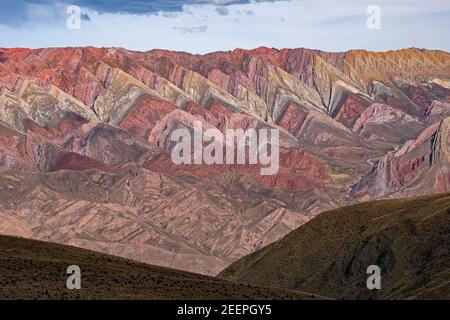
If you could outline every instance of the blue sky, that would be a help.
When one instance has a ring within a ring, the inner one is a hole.
[[[146,50],[157,48],[188,51],[198,53],[238,48],[252,48],[263,46],[282,48],[303,47],[334,51],[342,51],[350,49],[365,49],[378,51],[411,47],[450,50],[450,0],[236,0],[97,0],[0,0],[0,47],[35,47],[76,46],[123,47],[136,50]],[[71,30],[65,25],[69,15],[66,10],[70,4],[81,7],[82,16],[80,29]],[[381,9],[381,29],[368,29],[366,23],[369,17],[367,8],[374,5]]]

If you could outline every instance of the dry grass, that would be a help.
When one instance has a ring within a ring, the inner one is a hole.
[[[246,282],[254,285],[303,290],[335,298],[358,299],[450,299],[450,193],[409,199],[387,200],[364,203],[331,211],[320,215],[279,241],[249,256],[243,258],[226,269],[220,276],[225,279]],[[382,290],[369,291],[366,286],[367,268],[371,264],[380,265],[382,272]]]
[[[152,266],[117,257],[94,252],[69,246],[19,238],[0,236],[0,299],[7,299],[309,299],[314,297],[307,294],[285,290],[261,288],[245,284],[234,283],[200,275]],[[66,270],[69,265],[79,265],[82,273],[82,290],[67,290],[66,285],[67,275]]]

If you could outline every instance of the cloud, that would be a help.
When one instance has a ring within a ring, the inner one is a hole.
[[[0,0],[0,43],[0,47],[33,47],[78,46],[123,47],[135,50],[147,50],[155,48],[189,51],[196,53],[233,49],[237,47],[250,48],[265,46],[282,48],[303,47],[334,51],[342,51],[350,49],[386,50],[409,47],[436,48],[450,51],[450,0],[394,0],[380,3],[382,14],[381,30],[368,30],[366,25],[367,17],[366,9],[374,0],[341,0],[338,4],[335,0],[247,1],[210,0],[194,0],[180,1],[176,0],[152,1],[152,9],[163,8],[155,13],[142,14],[142,10],[128,7],[133,2],[137,5],[149,5],[149,1],[129,1],[109,0],[104,2],[109,6],[98,11],[94,8],[82,7],[83,16],[80,30],[70,30],[66,28],[67,4],[46,0],[27,0],[12,4],[9,0]],[[126,10],[140,13],[124,12],[120,9],[125,2],[128,6]],[[219,8],[226,8],[227,17],[218,17],[219,12],[226,12]],[[90,0],[79,0],[84,3],[95,2]]]
[[[18,2],[14,1],[10,1],[6,0],[7,1],[0,1],[0,23],[9,25],[14,26],[19,26],[20,22],[26,19],[26,4],[19,1]]]
[[[182,31],[180,32],[184,34],[201,33],[206,32],[208,28],[206,25],[201,25],[203,26],[189,27],[174,27],[172,28],[173,30]]]
[[[248,4],[256,0],[129,0],[125,1],[121,0],[0,0],[0,23],[15,26],[19,25],[28,19],[27,11],[30,6],[42,6],[51,7],[65,5],[77,5],[81,7],[101,13],[134,14],[156,14],[162,12],[182,12],[187,5],[218,5],[223,7],[235,4]],[[266,1],[287,1],[285,0],[257,0],[257,2]],[[223,13],[226,9],[220,9]]]
[[[216,11],[219,15],[224,16],[228,15],[229,13],[228,9],[225,7],[218,7],[217,6]]]
[[[160,13],[163,17],[170,18],[174,18],[178,17],[178,14],[174,12],[162,12]]]
[[[81,16],[81,20],[88,21],[90,21],[91,20],[89,15],[86,13],[82,13]]]

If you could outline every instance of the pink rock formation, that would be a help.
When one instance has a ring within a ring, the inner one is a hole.
[[[3,171],[0,177],[0,232],[81,246],[155,264],[214,275],[236,259],[280,238],[322,211],[365,199],[414,195],[450,190],[449,156],[450,53],[411,49],[381,53],[362,51],[333,53],[304,49],[278,49],[263,48],[196,55],[162,50],[138,52],[117,48],[88,48],[17,49],[0,49],[0,167]],[[204,128],[230,129],[275,128],[280,130],[280,169],[275,175],[263,176],[258,165],[175,165],[169,156],[174,144],[168,138],[174,130],[181,127],[193,130],[194,121],[202,121]]]

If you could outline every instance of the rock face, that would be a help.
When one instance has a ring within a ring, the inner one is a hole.
[[[234,260],[278,239],[323,211],[364,199],[425,194],[450,190],[449,155],[450,53],[412,49],[382,53],[359,51],[331,53],[305,49],[270,49],[238,50],[201,55],[159,50],[136,52],[118,48],[87,48],[21,49],[0,49],[0,212],[2,233],[76,245],[159,265],[214,275]],[[174,130],[182,128],[194,132],[194,121],[200,121],[205,129],[215,128],[224,133],[229,129],[279,129],[280,167],[276,175],[261,176],[260,165],[175,165],[169,156],[175,144],[168,139]]]
[[[420,190],[424,189],[431,193],[447,192],[450,191],[448,182],[450,175],[449,165],[450,143],[450,137],[449,133],[450,123],[450,118],[446,118],[442,122],[434,124],[427,128],[419,135],[417,139],[411,140],[404,144],[400,150],[393,152],[378,160],[377,164],[372,171],[361,179],[353,188],[352,192],[354,197],[363,197],[368,195],[371,197],[381,197],[405,195],[412,195],[421,194]]]

